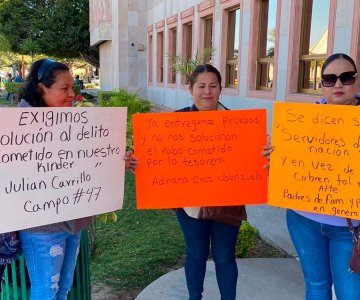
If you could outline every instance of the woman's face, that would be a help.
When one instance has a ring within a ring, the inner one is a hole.
[[[359,81],[358,76],[354,83],[350,85],[344,85],[338,77],[337,81],[333,87],[327,87],[323,86],[322,88],[324,97],[326,98],[328,104],[349,105],[353,104],[355,97],[355,93],[357,92]],[[354,68],[350,62],[342,58],[333,61],[327,66],[323,73],[323,75],[335,74],[336,76],[340,76],[341,73],[355,71]]]
[[[40,82],[39,87],[42,91],[42,96],[45,102],[48,107],[72,107],[72,101],[75,96],[73,89],[73,80],[71,75],[69,71],[60,71],[56,73],[55,82],[48,88]]]
[[[190,92],[193,97],[195,106],[201,111],[205,111],[216,110],[219,100],[221,90],[221,86],[215,73],[209,72],[203,72],[198,75],[195,82],[193,86],[189,88]]]

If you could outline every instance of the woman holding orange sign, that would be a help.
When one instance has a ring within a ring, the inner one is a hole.
[[[301,211],[287,209],[287,223],[289,232],[300,259],[306,285],[306,300],[323,300],[332,299],[332,284],[334,286],[337,299],[356,300],[360,299],[360,274],[353,272],[349,269],[349,263],[352,253],[353,239],[357,237],[354,233],[358,232],[359,221],[338,217]],[[328,57],[323,65],[321,75],[322,88],[324,96],[318,104],[349,105],[360,106],[360,94],[355,93],[359,90],[359,80],[355,63],[347,54],[337,53]],[[269,144],[262,154],[269,160],[273,149]],[[351,223],[354,228],[353,233],[349,230]]]
[[[186,246],[185,271],[186,279],[190,300],[202,299],[203,285],[205,276],[207,259],[208,258],[211,244],[212,255],[215,265],[217,280],[222,300],[234,300],[236,297],[236,288],[238,272],[235,257],[235,247],[241,221],[246,219],[246,215],[245,206],[232,206],[230,207],[222,207],[180,208],[176,210],[176,214],[182,229],[185,240]],[[209,64],[197,66],[190,76],[190,85],[189,89],[194,101],[193,106],[178,110],[178,112],[205,111],[228,110],[219,101],[219,97],[222,89],[220,72],[216,68]]]

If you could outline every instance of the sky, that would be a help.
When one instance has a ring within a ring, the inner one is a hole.
[[[312,17],[311,31],[310,40],[310,48],[312,48],[321,37],[323,33],[328,27],[329,20],[330,4],[330,0],[313,0],[313,8],[312,15],[317,17]]]

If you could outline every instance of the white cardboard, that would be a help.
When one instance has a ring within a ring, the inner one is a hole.
[[[92,108],[0,108],[0,115],[1,124],[0,131],[0,233],[22,229],[99,214],[116,210],[122,207],[124,188],[124,159],[126,140],[126,108]]]

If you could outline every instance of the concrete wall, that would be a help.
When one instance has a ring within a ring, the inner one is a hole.
[[[194,54],[199,44],[199,19],[197,9],[198,4],[205,1],[187,0],[180,1],[174,0],[121,0],[123,1],[111,0],[111,35],[111,41],[96,41],[96,30],[91,31],[92,42],[100,44],[101,88],[105,90],[114,89],[125,87],[131,90],[142,89],[142,94],[164,109],[173,109],[183,107],[192,103],[189,91],[180,84],[180,75],[177,75],[177,82],[175,86],[169,87],[167,83],[167,61],[165,58],[165,83],[160,85],[156,83],[156,24],[165,20],[164,36],[165,40],[165,53],[167,53],[168,36],[166,19],[182,12],[189,8],[194,7],[193,36],[193,50]],[[273,101],[288,101],[289,96],[287,86],[292,70],[289,64],[290,59],[293,55],[291,35],[293,15],[292,4],[295,0],[279,0],[279,10],[278,49],[276,88],[272,98],[264,98],[248,95],[248,77],[250,48],[251,14],[252,2],[248,0],[242,0],[240,9],[241,15],[240,19],[239,78],[239,85],[235,94],[223,92],[221,101],[230,108],[234,109],[255,108],[268,108],[270,126]],[[359,6],[359,0],[332,0],[336,9],[331,16],[334,23],[334,30],[332,52],[344,52],[353,55],[360,55],[360,45],[355,50],[351,45],[360,39],[359,34],[360,13],[355,11]],[[221,6],[224,0],[215,0],[213,45],[216,50],[213,62],[215,66],[219,67],[222,53],[221,30]],[[148,85],[148,57],[147,30],[149,26],[153,26],[153,49],[151,58],[153,62],[153,82]],[[177,37],[177,54],[181,55],[181,18],[178,16]],[[302,100],[302,94],[297,98]],[[310,103],[313,99],[308,97]]]
[[[104,38],[98,34],[101,28],[102,23],[101,19],[98,25],[90,32],[92,45],[98,45],[100,53],[100,81],[102,90],[115,90],[121,88],[125,88],[129,90],[134,91],[141,89],[143,96],[146,96],[147,60],[147,36],[146,32],[147,22],[147,0],[107,0],[111,3],[109,12],[111,15],[111,37]],[[91,0],[90,7],[92,1],[100,1],[98,0]]]

